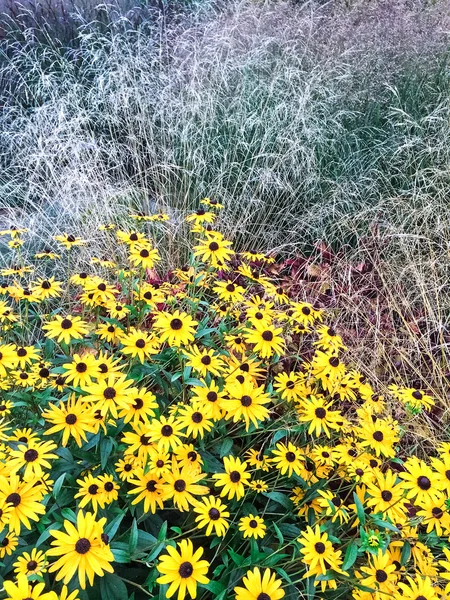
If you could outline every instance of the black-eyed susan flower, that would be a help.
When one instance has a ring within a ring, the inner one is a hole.
[[[169,346],[176,347],[187,344],[193,341],[198,322],[194,320],[191,316],[176,309],[172,314],[167,312],[162,312],[158,314],[154,323],[154,327],[158,331],[161,342],[167,342]]]
[[[281,398],[290,401],[297,400],[305,395],[305,388],[303,382],[303,378],[298,374],[293,372],[289,374],[284,372],[281,372],[276,375],[274,379],[274,388],[281,396]]]
[[[120,487],[114,479],[114,475],[109,474],[98,475],[99,486],[103,493],[105,504],[110,504],[114,501],[118,499]]]
[[[118,343],[124,331],[118,326],[111,323],[104,323],[99,325],[95,331],[95,332],[101,339],[114,344]]]
[[[27,576],[46,573],[48,561],[44,552],[35,548],[34,548],[29,552],[25,552],[17,558],[16,562],[13,564],[15,573],[18,574],[23,574]]]
[[[236,600],[279,600],[285,596],[285,591],[281,588],[282,580],[277,578],[275,573],[267,568],[263,571],[256,567],[252,570],[248,570],[242,581],[244,587],[237,586],[233,589],[236,596]]]
[[[219,376],[224,370],[225,366],[221,358],[217,355],[213,349],[200,348],[195,344],[185,349],[185,355],[187,359],[186,365],[191,367],[204,378],[209,373],[215,376]]]
[[[29,582],[27,576],[22,573],[18,573],[16,582],[5,580],[3,584],[4,589],[8,596],[7,600],[55,600],[55,592],[44,592],[45,586],[45,582]]]
[[[439,587],[433,585],[431,578],[427,576],[423,577],[417,574],[415,578],[407,575],[405,582],[399,582],[397,586],[401,589],[402,595],[398,595],[398,597],[404,600],[440,600],[442,591]]]
[[[263,358],[269,358],[274,354],[281,354],[284,346],[284,339],[281,337],[282,327],[276,328],[264,322],[262,323],[254,323],[252,329],[247,329],[245,333],[245,339],[248,344],[254,344],[254,351]]]
[[[230,500],[236,497],[236,500],[240,500],[245,494],[245,486],[249,481],[251,477],[250,473],[247,472],[247,464],[246,462],[232,456],[228,456],[223,458],[225,473],[217,473],[213,474],[213,478],[217,487],[222,487],[220,494],[221,498],[225,496]]]
[[[150,356],[157,353],[159,349],[160,343],[158,339],[153,334],[146,331],[139,330],[133,327],[127,334],[123,333],[120,336],[120,341],[122,345],[122,350],[123,354],[129,355],[134,358],[137,357],[142,364]]]
[[[185,435],[189,437],[190,436],[195,439],[198,438],[203,438],[204,434],[212,429],[214,424],[212,419],[207,416],[207,411],[204,412],[193,405],[186,406],[182,406],[179,410],[177,420],[181,427],[185,429]]]
[[[88,332],[88,325],[80,317],[68,315],[64,317],[56,315],[54,319],[43,326],[43,330],[47,332],[46,336],[52,339],[56,339],[59,343],[62,342],[69,344],[73,340],[78,340],[83,338]]]
[[[403,481],[403,485],[406,492],[406,497],[412,501],[414,500],[420,504],[424,504],[430,501],[435,501],[439,495],[440,489],[440,479],[438,474],[434,471],[422,460],[416,457],[410,457],[404,463],[406,471],[399,474]]]
[[[137,494],[136,498],[134,498],[130,504],[135,505],[143,501],[144,505],[144,512],[150,512],[154,515],[157,510],[157,506],[162,509],[164,505],[163,502],[163,481],[156,473],[151,471],[145,472],[143,468],[139,468],[135,470],[132,478],[128,480],[131,485],[136,486],[129,490],[129,494],[133,495]]]
[[[98,508],[104,508],[106,499],[105,495],[98,478],[89,473],[85,478],[76,480],[79,487],[79,491],[74,497],[79,499],[79,508],[85,508],[90,502],[95,513],[97,513]]]
[[[230,259],[234,252],[231,248],[232,243],[224,239],[217,238],[202,240],[194,247],[194,256],[198,257],[201,261],[208,263],[215,268],[223,266],[224,263]]]
[[[404,508],[401,500],[404,494],[405,489],[401,481],[391,469],[384,473],[376,473],[372,482],[367,484],[367,491],[369,498],[366,503],[368,507],[371,507],[374,512],[383,514],[390,518],[394,523],[402,521],[404,512]]]
[[[98,378],[99,372],[96,359],[90,354],[85,354],[81,356],[75,352],[72,362],[63,364],[64,372],[63,376],[66,378],[67,383],[72,383],[73,386],[78,387],[92,384],[92,380]]]
[[[326,532],[321,532],[318,524],[314,529],[308,525],[306,529],[298,540],[302,547],[300,551],[303,556],[303,561],[308,567],[308,571],[305,576],[309,576],[309,573],[317,574],[317,567],[324,576],[329,568],[337,572],[341,572],[340,565],[342,564],[341,551],[335,550]]]
[[[226,533],[229,527],[229,523],[226,518],[231,517],[226,505],[219,499],[212,496],[203,498],[195,504],[193,511],[199,515],[195,518],[198,528],[206,528],[205,535],[210,536],[214,532],[216,536],[223,537]]]
[[[139,232],[133,231],[129,232],[118,230],[116,233],[118,239],[126,244],[131,248],[134,248],[137,244],[145,242],[146,239],[144,234]]]
[[[238,381],[227,385],[226,388],[229,398],[225,400],[221,401],[221,406],[226,412],[226,417],[234,422],[241,420],[245,421],[246,425],[246,431],[248,431],[250,426],[250,422],[258,429],[259,423],[267,419],[269,415],[269,411],[265,405],[271,402],[270,397],[264,390],[263,386],[255,387],[251,381],[245,380],[241,383]]]
[[[156,262],[160,260],[160,256],[158,250],[147,245],[136,244],[130,251],[129,259],[132,264],[136,266],[140,267],[144,269],[153,269]]]
[[[124,319],[130,313],[130,309],[124,304],[115,300],[111,300],[113,301],[108,301],[105,305],[105,309],[106,309],[110,318],[120,320]]]
[[[390,555],[386,551],[385,553],[380,549],[377,555],[371,557],[367,566],[360,567],[363,574],[361,578],[361,584],[383,593],[393,594],[396,590],[397,581],[396,566],[392,564]]]
[[[282,475],[286,475],[291,478],[293,474],[300,475],[303,468],[304,457],[301,452],[300,449],[291,442],[286,445],[280,442],[276,444],[276,449],[272,451],[273,456],[270,460],[279,470]]]
[[[181,511],[188,511],[190,506],[195,506],[196,502],[196,496],[201,496],[209,493],[209,487],[197,483],[206,477],[206,473],[197,472],[190,468],[190,466],[185,466],[180,468],[176,461],[174,460],[170,471],[166,471],[162,475],[163,484],[162,488],[163,492],[163,501],[172,499],[175,506]]]
[[[124,419],[125,423],[133,422],[136,426],[139,422],[149,423],[151,417],[155,415],[154,409],[158,408],[155,395],[144,387],[139,389],[133,388],[134,392],[129,396],[130,404],[119,412],[119,417]]]
[[[61,295],[63,282],[55,281],[55,277],[50,277],[47,279],[40,278],[32,285],[32,290],[41,300],[45,300],[49,298],[56,298]]]
[[[207,418],[210,418],[215,421],[219,420],[224,416],[225,412],[221,407],[222,403],[226,396],[226,392],[223,390],[221,391],[217,383],[213,380],[208,384],[202,378],[201,383],[203,384],[191,387],[193,395],[191,401],[194,408],[202,411]]]
[[[299,420],[303,422],[309,423],[308,434],[314,434],[317,438],[322,432],[326,434],[329,439],[331,430],[335,430],[342,426],[342,416],[340,411],[331,410],[332,402],[328,402],[322,397],[311,396],[299,405]]]
[[[239,521],[239,529],[243,534],[243,538],[254,538],[256,539],[264,537],[266,532],[266,526],[263,519],[257,515],[249,514],[248,516],[242,517]]]
[[[22,524],[27,529],[31,529],[31,521],[39,521],[39,515],[45,514],[45,507],[40,502],[41,497],[39,489],[35,487],[35,481],[26,482],[22,482],[17,474],[10,474],[8,477],[0,476],[0,501],[4,500],[12,506],[8,519],[9,530],[19,536]]]
[[[153,307],[164,302],[165,296],[163,292],[147,282],[143,282],[134,293],[134,299],[141,302],[145,303],[148,307]]]
[[[62,432],[61,444],[66,447],[72,436],[80,449],[84,441],[87,442],[87,438],[86,433],[94,433],[94,421],[93,410],[88,407],[72,394],[66,403],[60,402],[59,406],[50,403],[42,415],[45,420],[53,425],[51,428],[44,432],[44,435],[52,435],[56,433]]]
[[[54,239],[67,249],[71,249],[73,247],[86,245],[84,244],[88,243],[81,238],[71,234],[63,233],[65,234],[54,236]]]
[[[193,444],[183,444],[176,447],[174,451],[174,454],[180,467],[188,467],[195,472],[199,472],[202,470],[203,460],[200,453],[194,448]]]
[[[235,283],[228,279],[227,281],[218,281],[213,290],[221,301],[230,302],[236,303],[242,301],[245,293],[245,288]]]
[[[76,526],[68,521],[64,521],[64,531],[50,530],[50,535],[56,539],[51,542],[52,548],[47,551],[47,556],[61,557],[49,567],[49,572],[57,572],[56,577],[57,582],[61,580],[66,584],[77,574],[81,589],[86,589],[86,577],[92,586],[95,575],[103,576],[104,572],[112,573],[114,570],[111,563],[115,560],[109,546],[104,540],[103,529],[107,518],[102,518],[97,521],[92,513],[79,510],[77,514]]]
[[[386,420],[375,418],[376,419],[368,418],[361,423],[361,427],[359,431],[359,435],[361,440],[361,445],[373,451],[378,456],[395,457],[394,445],[400,439],[396,422],[390,422]]]
[[[158,448],[166,450],[166,451],[173,450],[178,446],[182,444],[182,437],[184,437],[183,428],[179,421],[173,416],[168,417],[161,416],[159,420],[155,418],[151,422],[148,427],[148,435],[152,443],[158,446]]]
[[[128,408],[131,402],[131,396],[135,394],[136,388],[131,388],[134,380],[128,379],[125,374],[117,377],[113,374],[106,378],[90,385],[83,386],[83,390],[87,395],[81,398],[83,402],[93,403],[95,409],[99,409],[102,415],[110,415],[114,418],[118,418],[118,409],[124,409]]]
[[[194,548],[191,540],[184,539],[177,544],[178,550],[168,545],[167,550],[168,554],[161,556],[157,568],[161,576],[157,579],[157,583],[166,584],[170,584],[166,596],[168,598],[172,597],[178,589],[178,600],[184,600],[187,591],[194,600],[197,596],[197,584],[207,584],[210,580],[206,577],[209,567],[209,563],[205,560],[200,560],[204,551],[201,547],[194,551]]]
[[[139,460],[132,455],[125,455],[124,458],[119,460],[115,465],[115,470],[119,477],[123,481],[130,481],[134,478],[136,469],[139,465]]]
[[[2,532],[0,535],[0,559],[10,555],[14,552],[18,545],[18,538],[13,532],[9,531],[10,532]]]
[[[186,222],[194,222],[195,224],[208,223],[212,223],[216,219],[216,215],[212,212],[206,211],[202,208],[199,208],[196,212],[192,213],[186,217]]]
[[[147,466],[149,470],[153,472],[160,478],[164,472],[170,471],[172,464],[172,460],[170,454],[164,450],[158,449],[157,447],[151,446],[148,453],[147,460]],[[183,446],[179,446],[176,450],[177,450]]]
[[[58,447],[54,443],[50,441],[45,442],[31,443],[27,445],[19,445],[17,449],[10,450],[10,458],[8,466],[11,473],[16,473],[23,468],[23,477],[25,481],[35,481],[43,476],[43,469],[49,469],[53,466],[50,461],[59,457],[52,451]]]
[[[259,479],[251,481],[248,485],[248,487],[257,493],[261,493],[269,491],[268,490],[268,484],[262,480]]]

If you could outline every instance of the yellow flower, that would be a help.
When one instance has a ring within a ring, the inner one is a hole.
[[[246,470],[247,466],[246,462],[232,456],[223,458],[225,473],[217,473],[213,474],[213,479],[216,480],[216,487],[222,487],[220,497],[227,496],[230,500],[236,497],[236,500],[240,500],[245,494],[244,484],[248,484],[251,476]]]
[[[10,531],[19,535],[22,523],[27,529],[31,529],[31,525],[30,520],[35,521],[39,521],[39,515],[45,514],[45,507],[40,503],[41,495],[39,488],[35,487],[35,481],[27,482],[21,482],[18,475],[12,474],[7,478],[0,475],[0,503],[3,499],[12,506],[8,521]]]
[[[66,585],[77,573],[81,588],[86,589],[86,576],[92,586],[95,575],[103,576],[104,572],[112,573],[114,570],[110,563],[114,561],[114,557],[109,547],[103,540],[103,528],[106,522],[106,517],[96,521],[94,515],[88,512],[84,513],[80,510],[77,514],[76,526],[65,519],[64,524],[65,532],[56,530],[50,530],[50,534],[56,539],[50,543],[53,547],[47,552],[48,556],[60,556],[58,560],[49,567],[49,572],[57,572],[56,581],[62,580]]]
[[[215,534],[220,537],[224,536],[229,528],[229,524],[226,518],[230,516],[227,506],[223,504],[221,500],[210,495],[208,498],[205,497],[199,502],[194,505],[193,511],[199,515],[195,520],[198,524],[198,528],[206,528],[206,535],[211,536],[213,529]]]
[[[42,329],[47,332],[47,337],[52,338],[56,338],[59,343],[62,342],[69,344],[72,339],[76,340],[81,339],[88,333],[88,325],[79,317],[68,315],[64,317],[57,315],[54,320],[43,326]]]
[[[19,573],[17,577],[17,582],[15,583],[11,581],[4,581],[3,584],[4,589],[8,595],[7,600],[58,600],[54,592],[42,593],[45,587],[45,583],[41,582],[34,585],[30,582],[25,574]]]
[[[206,584],[210,581],[206,576],[210,564],[205,560],[200,560],[203,553],[203,548],[199,548],[194,552],[192,541],[184,539],[177,544],[179,550],[167,545],[167,550],[168,554],[161,556],[157,568],[161,576],[157,579],[157,583],[164,584],[171,584],[165,596],[170,599],[178,589],[178,600],[184,600],[187,591],[194,600],[196,598],[197,592],[197,583]]]
[[[243,537],[246,538],[252,537],[256,539],[264,537],[266,532],[266,526],[263,519],[257,515],[249,514],[248,516],[242,517],[239,521],[239,531],[243,532]]]
[[[235,600],[279,600],[285,596],[285,592],[281,589],[282,581],[276,578],[276,574],[267,568],[262,573],[259,568],[255,567],[253,571],[249,569],[243,579],[243,583],[244,587],[235,587],[234,590],[236,596]]]
[[[176,347],[187,344],[193,341],[196,328],[198,324],[194,319],[185,313],[177,310],[173,314],[166,312],[159,313],[155,319],[154,326],[159,332],[161,342],[167,342],[169,346]]]

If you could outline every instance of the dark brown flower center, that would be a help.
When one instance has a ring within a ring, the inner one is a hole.
[[[378,442],[382,442],[384,438],[384,436],[382,432],[380,431],[375,431],[373,434],[373,439]]]
[[[62,320],[60,325],[62,329],[67,330],[71,328],[72,326],[72,321],[69,319],[66,318]]]
[[[77,421],[77,417],[76,415],[71,413],[66,416],[65,420],[68,425],[74,425]]]
[[[388,579],[388,575],[387,574],[384,570],[380,569],[377,569],[375,575],[376,581],[379,583],[383,583]]]
[[[88,488],[88,493],[91,495],[96,495],[98,492],[99,486],[96,484],[91,484]]]
[[[229,477],[232,483],[236,483],[240,481],[241,477],[241,474],[237,471],[232,471],[231,473],[230,471]]]
[[[203,419],[203,415],[199,412],[198,411],[193,413],[191,418],[194,423],[201,423]]]
[[[21,502],[21,496],[17,493],[12,493],[8,495],[6,499],[6,502],[12,504],[14,508],[15,507],[18,507]]]
[[[193,574],[194,570],[194,569],[191,563],[186,561],[181,564],[178,571],[181,578],[187,579],[188,578]]]
[[[340,362],[338,357],[331,357],[329,360],[329,364],[333,367],[335,368],[339,366]]]
[[[226,290],[231,293],[233,293],[235,290],[235,285],[231,283],[226,286]]]
[[[388,490],[384,490],[383,492],[382,490],[381,496],[384,501],[389,502],[391,501],[393,496],[392,492]]]
[[[145,347],[146,343],[144,339],[140,338],[141,339],[136,340],[135,344],[137,348],[141,349]]]
[[[32,462],[36,461],[39,455],[37,451],[34,449],[29,449],[24,453],[24,457],[25,461],[30,462]]]
[[[291,463],[292,461],[293,463],[296,459],[296,455],[294,452],[290,451],[287,451],[285,455],[286,460]]]
[[[213,252],[217,251],[219,248],[219,246],[217,242],[214,241],[209,244],[209,250]]]
[[[77,363],[76,367],[76,371],[79,373],[83,373],[87,371],[87,367],[86,363],[82,362],[78,363]]]
[[[114,490],[114,485],[113,483],[108,481],[108,482],[105,483],[104,488],[106,492],[110,492]]]
[[[175,330],[179,330],[181,329],[183,324],[181,320],[177,318],[175,318],[170,321],[170,325],[171,329]]]
[[[147,482],[146,487],[147,491],[152,493],[156,491],[156,482],[155,480],[151,480]]]
[[[322,554],[324,553],[326,548],[324,543],[322,542],[316,542],[314,546],[315,550],[318,554]]]
[[[216,402],[218,398],[218,397],[217,393],[213,391],[209,391],[206,397],[209,402]]]
[[[326,409],[322,407],[319,407],[315,409],[315,416],[320,419],[324,419],[325,418],[327,413]]]
[[[115,398],[117,394],[116,390],[112,387],[106,387],[103,393],[104,398],[108,400],[111,400]]]
[[[201,358],[201,363],[206,366],[211,364],[211,360],[212,360],[210,356],[208,355],[206,355]]]
[[[136,398],[134,399],[133,408],[137,410],[141,409],[144,405],[144,403],[142,399],[140,398]]]
[[[172,426],[168,425],[164,425],[161,429],[161,434],[165,437],[169,437],[173,434],[173,430]]]
[[[220,512],[219,510],[215,508],[211,508],[208,513],[209,518],[212,520],[218,520],[220,517]]]
[[[262,337],[265,341],[269,342],[273,340],[273,333],[270,331],[265,331],[262,333]]]
[[[428,477],[424,476],[420,476],[417,480],[417,484],[420,489],[424,491],[426,491],[430,489],[431,485],[430,479]]]
[[[184,492],[186,488],[186,483],[184,480],[180,479],[175,481],[174,486],[175,490],[180,493]]]
[[[19,357],[23,357],[27,355],[27,351],[26,349],[22,347],[17,350],[17,354]]]
[[[245,395],[241,398],[241,402],[242,406],[247,407],[251,406],[252,402],[252,400],[251,396],[247,395]]]
[[[90,541],[86,538],[81,538],[76,542],[75,547],[76,552],[83,555],[90,551],[91,545]]]
[[[30,571],[34,571],[38,565],[37,561],[31,560],[27,562],[27,570]]]

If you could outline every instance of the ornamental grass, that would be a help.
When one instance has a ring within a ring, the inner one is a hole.
[[[205,197],[200,210],[186,217],[194,241],[188,265],[165,273],[155,241],[166,215],[133,214],[122,230],[105,223],[94,236],[115,235],[118,251],[107,257],[91,257],[82,270],[69,268],[87,240],[61,231],[51,247],[27,251],[27,230],[14,228],[0,232],[10,238],[11,260],[1,271],[0,416],[0,598],[14,600],[138,600],[146,598],[265,600],[321,598],[440,600],[450,594],[450,443],[442,442],[431,455],[411,452],[409,425],[436,404],[427,390],[391,384],[383,396],[372,386],[373,378],[347,364],[345,343],[328,312],[292,294],[277,272],[275,258],[252,250],[238,254],[214,225],[222,205]]]

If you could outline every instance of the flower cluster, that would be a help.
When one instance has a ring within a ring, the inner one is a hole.
[[[155,269],[161,259],[153,240],[167,215],[132,215],[133,228],[122,230],[111,224],[101,227],[104,236],[112,236],[128,262],[93,257],[84,270],[57,278],[57,266],[87,241],[71,234],[55,236],[60,249],[47,248],[27,258],[25,229],[2,230],[15,259],[1,271],[4,281],[0,287],[0,523],[1,599],[65,600],[161,597],[261,600],[320,596],[326,598],[438,600],[450,591],[450,443],[442,443],[433,456],[423,456],[402,441],[407,421],[435,404],[431,396],[418,389],[389,385],[383,397],[373,389],[368,376],[344,364],[345,342],[324,311],[301,298],[291,298],[283,282],[270,275],[275,258],[256,251],[237,253],[214,225],[222,205],[206,197],[202,209],[186,217],[196,241],[188,265],[162,276]]]

